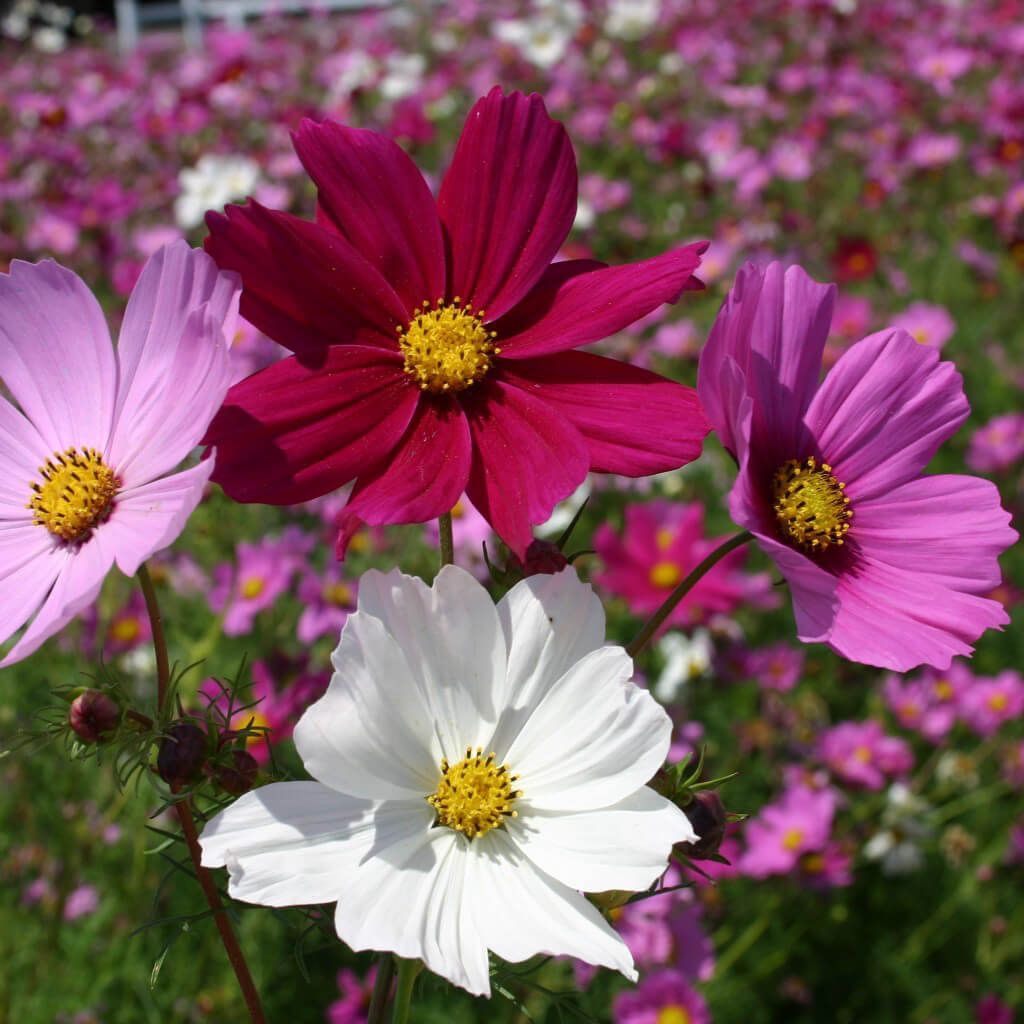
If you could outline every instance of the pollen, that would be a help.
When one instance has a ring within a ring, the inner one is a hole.
[[[53,535],[68,543],[78,543],[86,541],[96,526],[108,518],[119,487],[118,479],[97,450],[90,448],[70,448],[51,457],[38,471],[41,479],[31,484],[32,495],[26,507],[33,512],[34,523],[44,527]]]
[[[819,464],[813,456],[802,461],[794,459],[787,461],[775,472],[773,480],[773,506],[777,521],[785,535],[799,546],[811,552],[821,552],[833,545],[841,546],[848,531],[853,514],[848,497],[844,494],[845,484],[836,480],[828,463]]]
[[[492,357],[500,353],[494,342],[496,333],[485,328],[483,321],[484,310],[474,311],[471,305],[462,306],[459,298],[455,297],[449,305],[439,299],[431,309],[429,302],[424,302],[421,310],[405,328],[398,328],[398,343],[404,357],[404,371],[415,379],[420,389],[438,394],[465,390],[481,380],[492,367]]]
[[[649,581],[652,586],[659,589],[668,589],[676,586],[682,578],[682,571],[677,563],[666,561],[654,563],[649,572]]]
[[[507,765],[497,765],[494,751],[485,756],[481,747],[475,750],[467,747],[464,759],[453,765],[443,758],[440,767],[441,777],[434,793],[425,798],[437,812],[437,823],[462,833],[469,839],[474,839],[501,825],[506,817],[516,817],[517,813],[513,808],[516,799],[522,796],[522,792],[512,788],[519,777],[510,773]]]
[[[795,828],[789,828],[784,833],[782,839],[782,845],[785,850],[790,851],[794,851],[798,849],[804,840],[804,834],[803,830]]]

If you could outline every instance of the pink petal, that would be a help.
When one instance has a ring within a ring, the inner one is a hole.
[[[41,478],[40,469],[54,452],[52,448],[45,443],[32,423],[7,401],[0,399],[0,485],[0,521],[31,521],[32,515],[27,506],[31,493],[31,484]]]
[[[134,575],[141,564],[154,554],[169,546],[181,534],[189,517],[202,499],[205,486],[214,467],[213,459],[208,459],[198,465],[184,471],[149,482],[119,494],[110,520],[100,528],[114,551],[118,567],[128,576]]]
[[[49,549],[47,555],[40,558],[39,572],[42,578],[52,581],[53,585],[38,612],[22,636],[0,664],[5,667],[30,655],[47,639],[57,633],[81,612],[96,600],[103,582],[114,561],[113,552],[101,530],[96,530],[87,542],[76,548],[57,547]],[[33,583],[27,599],[34,600],[38,594],[39,584]]]
[[[148,350],[135,367],[127,395],[122,393],[120,410],[110,443],[110,461],[126,488],[157,478],[177,466],[197,445],[223,402],[233,371],[223,332],[223,316],[214,314],[215,301],[191,310],[187,318],[179,316],[176,331],[162,334],[160,355]]]
[[[589,449],[591,470],[633,476],[642,476],[674,469],[699,457],[703,440],[709,428],[694,390],[653,373],[625,363],[584,352],[564,352],[552,356],[503,364],[503,378],[558,410],[582,435]]]
[[[736,436],[735,407],[721,391],[722,370],[726,360],[733,359],[745,378],[745,389],[755,402],[751,435],[757,444],[796,454],[805,446],[805,433],[801,420],[817,388],[823,351],[829,331],[835,297],[835,286],[816,283],[797,265],[784,270],[782,264],[775,261],[763,270],[749,263],[742,268],[717,317],[701,357],[698,376],[698,392],[708,418],[727,450],[736,454],[739,441]]]
[[[541,97],[514,92],[504,96],[498,86],[472,107],[441,188],[438,203],[446,235],[449,260],[449,292],[487,312],[490,321],[499,318],[528,293],[552,261],[572,226],[577,208],[577,176],[575,158],[565,128],[549,117]]]
[[[31,523],[13,524],[0,524],[0,643],[4,642],[34,614],[51,588],[67,558],[67,550],[56,543],[46,529]]]
[[[92,447],[105,452],[110,433],[116,392],[116,369],[112,345],[104,316],[94,296],[76,274],[48,260],[34,265],[15,259],[8,274],[0,274],[0,377],[53,454],[74,447]]]
[[[218,447],[213,477],[235,501],[292,504],[324,495],[372,468],[395,448],[409,425],[421,393],[402,369],[401,356],[375,347],[344,345],[325,349],[325,362],[316,370],[302,365],[295,356],[276,363],[232,387],[203,442]]]
[[[846,351],[829,373],[807,411],[806,420],[823,458],[832,465],[835,477],[845,483],[856,515],[857,502],[875,498],[918,476],[932,458],[941,443],[951,436],[966,418],[970,411],[959,374],[950,362],[940,362],[936,349],[917,344],[906,332],[898,330],[872,334]]]
[[[445,295],[445,259],[441,228],[434,198],[422,175],[410,158],[390,138],[372,131],[350,128],[330,119],[319,124],[306,119],[292,137],[296,152],[317,186],[322,220],[346,238],[390,283],[409,311]]]
[[[521,302],[495,326],[503,358],[518,359],[564,351],[602,339],[628,326],[664,303],[675,303],[684,291],[700,286],[692,276],[708,243],[694,243],[654,258],[622,266],[608,267],[582,260],[553,264]]]
[[[556,503],[569,496],[585,478],[590,463],[586,440],[558,408],[510,383],[494,379],[474,393],[466,404],[474,447],[473,465],[466,491],[469,498],[502,539],[520,558],[533,539],[531,525],[546,522]]]
[[[225,215],[209,213],[206,220],[210,231],[204,247],[222,269],[238,271],[244,284],[240,309],[243,316],[272,339],[312,361],[322,358],[324,346],[346,342],[396,348],[396,327],[405,325],[409,319],[404,303],[371,263],[334,230],[276,211],[268,210],[252,200],[245,206],[227,206]]]
[[[470,434],[466,416],[458,400],[425,398],[419,401],[404,436],[387,458],[361,473],[349,501],[338,518],[339,534],[336,547],[339,558],[343,558],[349,541],[362,524],[419,523],[440,516],[453,508],[466,488],[472,454]]]

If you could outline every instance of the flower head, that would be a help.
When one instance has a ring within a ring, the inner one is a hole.
[[[612,334],[693,287],[703,245],[689,245],[636,264],[614,268],[585,259],[552,263],[573,222],[577,204],[576,164],[565,129],[549,117],[540,98],[495,89],[472,108],[436,201],[412,160],[387,137],[334,122],[304,122],[294,136],[295,150],[318,187],[319,206],[316,224],[251,203],[209,216],[208,252],[243,277],[242,314],[262,331],[296,353],[233,387],[206,440],[219,446],[215,479],[236,500],[291,505],[356,482],[340,521],[339,551],[360,525],[428,521],[454,508],[463,492],[517,555],[522,556],[537,524],[593,470],[637,477],[675,468],[697,457],[707,427],[693,391],[642,369],[574,349]]]
[[[369,572],[361,578],[358,609],[345,623],[328,692],[306,712],[294,730],[295,745],[315,781],[278,783],[253,791],[212,819],[201,837],[204,864],[229,867],[231,893],[238,899],[275,906],[336,901],[337,934],[355,950],[376,949],[423,960],[428,968],[476,994],[489,993],[487,950],[515,962],[542,951],[569,955],[635,976],[627,947],[579,891],[642,890],[664,872],[671,845],[695,836],[684,814],[645,785],[667,754],[671,723],[651,697],[628,681],[633,665],[621,648],[605,646],[602,606],[571,570],[525,579],[494,606],[485,589],[461,568],[445,567],[431,587],[400,573]]]
[[[4,480],[0,496],[0,642],[30,620],[30,625],[2,664],[21,660],[93,602],[107,573],[115,563],[128,576],[177,537],[201,496],[214,464],[212,459],[179,473],[171,472],[193,450],[222,401],[231,376],[225,330],[235,318],[238,294],[233,275],[219,273],[211,258],[181,242],[160,249],[147,263],[129,301],[116,351],[97,301],[76,274],[48,260],[34,265],[14,260],[9,274],[0,274],[0,374],[17,406],[0,398],[0,457]]]
[[[700,397],[723,443],[739,462],[739,475],[730,495],[730,511],[776,562],[790,585],[800,640],[825,642],[847,658],[904,672],[922,663],[945,669],[954,655],[971,653],[971,643],[986,629],[1009,621],[1001,605],[984,596],[1001,582],[997,556],[1016,539],[995,487],[984,479],[954,475],[921,476],[935,451],[968,416],[960,375],[931,348],[918,344],[903,330],[882,331],[851,346],[819,385],[822,352],[829,332],[835,288],[813,282],[800,268],[772,264],[763,270],[749,265],[742,270],[717,319],[700,362]]]

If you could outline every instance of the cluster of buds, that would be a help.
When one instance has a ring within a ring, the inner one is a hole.
[[[239,733],[233,731],[212,729],[200,719],[181,719],[169,724],[161,737],[156,766],[157,774],[174,791],[194,785],[205,776],[215,787],[231,795],[238,796],[252,788],[256,781],[259,770],[258,762],[251,754],[237,746]]]

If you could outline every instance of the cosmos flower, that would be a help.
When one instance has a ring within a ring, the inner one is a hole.
[[[429,969],[476,994],[489,994],[488,950],[511,962],[542,952],[568,955],[636,977],[628,948],[581,891],[644,890],[664,872],[672,845],[695,835],[684,813],[646,786],[668,752],[671,722],[650,696],[629,681],[633,663],[620,647],[605,646],[602,605],[571,570],[522,580],[495,607],[485,589],[461,568],[443,568],[432,586],[398,572],[366,572],[360,582],[358,610],[348,618],[333,660],[335,672],[326,694],[303,715],[293,739],[313,782],[280,782],[251,792],[213,818],[202,834],[203,864],[228,867],[233,897],[270,906],[336,902],[336,933],[355,950],[377,949],[423,960]]]
[[[199,500],[214,463],[212,459],[178,473],[172,472],[196,445],[224,397],[231,374],[224,326],[231,330],[238,296],[234,275],[220,273],[209,257],[182,242],[160,249],[148,262],[128,304],[116,352],[97,301],[76,274],[48,260],[34,265],[14,260],[9,274],[0,274],[0,375],[18,407],[0,398],[0,454],[4,480],[0,499],[0,643],[31,619],[29,626],[2,664],[22,660],[94,601],[108,571],[116,564],[127,575],[176,538]]]
[[[843,782],[873,790],[881,790],[891,776],[904,776],[912,770],[914,761],[909,745],[899,737],[886,735],[880,723],[873,719],[864,722],[846,721],[824,731],[819,737],[816,752],[819,759]]]
[[[237,270],[243,277],[242,315],[294,354],[233,387],[206,440],[219,447],[214,479],[236,500],[284,505],[307,501],[357,480],[340,522],[339,552],[362,523],[424,522],[449,511],[464,493],[520,558],[532,539],[531,529],[592,470],[638,477],[678,467],[698,456],[707,427],[693,391],[645,370],[574,349],[613,334],[692,287],[704,244],[689,245],[638,263],[612,268],[587,259],[552,263],[572,224],[577,204],[576,164],[566,130],[548,116],[541,98],[494,90],[472,108],[436,201],[411,159],[388,137],[333,122],[304,122],[294,137],[295,150],[320,190],[316,224],[251,203],[208,216],[207,249],[221,266]]]
[[[703,998],[681,971],[667,969],[648,975],[635,991],[625,991],[618,994],[613,1002],[613,1019],[616,1024],[711,1024],[712,1016]]]
[[[985,630],[1009,621],[1000,603],[983,597],[1001,582],[997,556],[1016,539],[993,483],[964,475],[920,475],[941,443],[952,435],[970,411],[955,367],[899,329],[879,332],[851,346],[819,385],[821,358],[831,319],[834,288],[816,283],[799,268],[774,263],[762,270],[748,264],[742,271],[719,314],[701,358],[698,385],[703,404],[726,449],[736,457],[740,472],[730,494],[730,513],[776,562],[790,585],[799,639],[824,642],[849,659],[904,672],[922,663],[945,669],[955,655],[972,653],[971,643]]]

